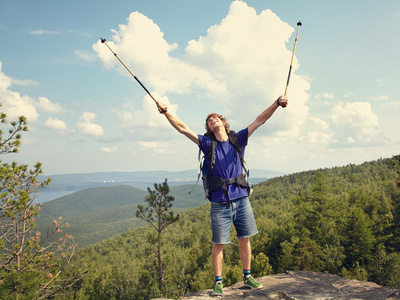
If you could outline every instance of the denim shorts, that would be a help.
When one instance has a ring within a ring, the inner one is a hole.
[[[248,196],[231,201],[231,206],[227,209],[225,203],[217,202],[211,202],[211,210],[212,242],[218,244],[226,244],[230,243],[230,233],[232,221],[237,232],[237,238],[241,239],[249,237],[258,233],[251,205]]]

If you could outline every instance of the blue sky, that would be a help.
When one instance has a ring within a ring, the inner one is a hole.
[[[284,93],[298,21],[302,20],[288,93],[290,105],[277,111],[274,116],[251,137],[245,154],[250,168],[275,170],[290,173],[320,168],[339,166],[390,157],[400,153],[400,140],[398,132],[400,107],[399,63],[398,54],[400,47],[400,4],[399,0],[375,1],[271,1],[265,0],[231,1],[219,0],[91,1],[17,1],[0,0],[0,101],[10,120],[22,115],[28,117],[30,131],[24,134],[20,154],[2,156],[2,161],[15,161],[30,165],[42,161],[45,174],[85,173],[114,171],[187,170],[196,168],[197,146],[176,132],[157,111],[154,103],[99,39],[103,38],[158,100],[169,104],[169,109],[198,133],[204,133],[204,119],[209,112],[219,112],[227,117],[232,129],[239,130],[247,126],[280,95]]]

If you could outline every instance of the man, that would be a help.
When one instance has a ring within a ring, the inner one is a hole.
[[[260,288],[263,286],[255,280],[251,275],[251,247],[249,237],[258,233],[252,209],[248,197],[247,188],[231,184],[227,188],[228,199],[222,189],[217,190],[212,192],[211,214],[211,222],[213,235],[212,262],[215,280],[213,295],[223,295],[223,290],[222,277],[223,251],[224,245],[230,243],[229,238],[231,225],[232,221],[236,229],[239,246],[239,253],[243,269],[244,285],[251,288]],[[165,103],[158,106],[160,113],[164,114],[172,126],[180,133],[184,135],[200,147],[206,158],[209,150],[211,141],[210,134],[217,140],[217,145],[215,151],[215,165],[212,172],[212,176],[219,176],[223,179],[234,178],[243,172],[240,160],[235,157],[237,154],[233,145],[228,141],[229,126],[223,116],[215,113],[209,114],[206,120],[206,127],[208,134],[204,135],[197,134],[193,131],[182,121],[168,112]],[[281,96],[266,109],[246,128],[238,132],[237,136],[241,146],[243,154],[248,139],[254,132],[258,128],[266,122],[274,113],[279,106],[286,107],[289,99],[285,96]]]

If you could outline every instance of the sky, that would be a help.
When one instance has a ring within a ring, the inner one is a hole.
[[[250,137],[246,151],[246,159],[250,168],[272,170],[288,173],[356,164],[398,155],[400,151],[399,125],[400,105],[399,63],[400,35],[400,0],[279,1],[265,0],[230,1],[226,0],[150,0],[108,1],[0,0],[0,110],[7,114],[9,122],[26,115],[30,131],[24,133],[19,154],[8,154],[0,157],[3,162],[15,161],[31,166],[41,161],[45,175],[79,173],[148,171],[159,170],[178,171],[196,169],[198,146],[174,130],[152,100],[100,39],[105,38],[110,46],[157,100],[168,105],[168,109],[197,133],[203,134],[207,113],[218,112],[225,116],[233,129],[237,131],[247,127],[265,109],[284,93],[297,30],[299,31],[288,90],[289,106],[277,110],[272,117]],[[1,129],[7,133],[9,126],[2,124]],[[296,26],[301,19],[302,27]]]

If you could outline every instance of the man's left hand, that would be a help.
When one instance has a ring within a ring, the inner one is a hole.
[[[288,97],[286,96],[281,96],[277,99],[280,101],[278,101],[281,107],[282,106],[284,109],[288,104]]]

